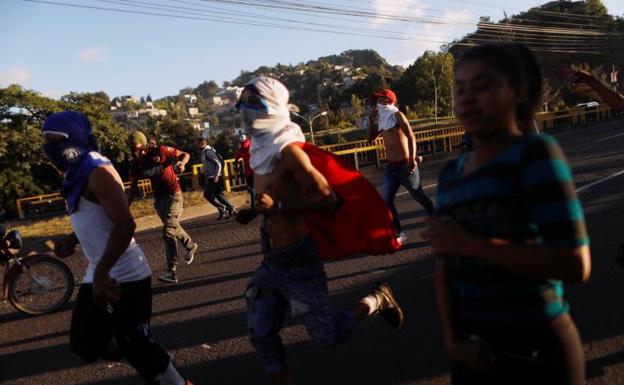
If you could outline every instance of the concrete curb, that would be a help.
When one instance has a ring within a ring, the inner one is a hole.
[[[214,214],[216,216],[218,210],[208,202],[203,204],[185,207],[180,218],[180,222],[186,221],[200,217],[209,216]],[[152,230],[163,226],[159,216],[155,213],[134,219],[137,225],[136,232]],[[238,209],[249,206],[249,194],[245,191],[241,192],[236,192],[228,194],[227,195],[228,200]]]

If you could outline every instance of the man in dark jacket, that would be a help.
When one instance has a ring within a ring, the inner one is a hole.
[[[218,220],[222,219],[227,211],[229,217],[237,212],[235,208],[223,194],[222,179],[224,163],[222,158],[213,147],[209,146],[207,138],[198,138],[198,144],[201,149],[201,157],[203,165],[203,174],[205,179],[204,188],[204,198],[217,208],[219,213]]]

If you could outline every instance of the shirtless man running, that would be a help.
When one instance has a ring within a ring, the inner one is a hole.
[[[432,202],[423,190],[417,165],[423,158],[417,155],[416,140],[408,121],[404,114],[396,107],[397,97],[393,91],[386,89],[373,95],[377,100],[377,107],[376,114],[372,115],[368,130],[367,140],[371,143],[381,134],[384,140],[388,163],[383,175],[382,190],[382,197],[391,210],[393,215],[395,228],[399,242],[404,243],[408,238],[402,230],[399,216],[394,203],[395,195],[401,185],[406,188],[413,198],[421,204],[429,216],[432,214],[434,209]]]
[[[289,93],[283,84],[273,78],[257,77],[247,84],[237,105],[241,112],[243,124],[252,142],[250,164],[254,171],[257,198],[256,207],[241,210],[236,220],[244,225],[260,214],[264,260],[252,278],[246,291],[248,327],[255,350],[273,384],[290,385],[292,380],[285,364],[285,353],[279,334],[287,313],[294,317],[300,317],[313,340],[323,346],[332,346],[346,338],[358,323],[372,314],[379,314],[395,327],[402,327],[403,314],[387,283],[379,283],[369,295],[363,298],[350,309],[333,315],[330,311],[326,275],[314,241],[308,231],[304,218],[305,213],[328,212],[334,208],[338,200],[325,178],[312,164],[309,157],[297,143],[306,141],[300,127],[290,121],[288,106]]]

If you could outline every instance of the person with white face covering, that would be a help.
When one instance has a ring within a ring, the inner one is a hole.
[[[246,291],[248,329],[257,354],[273,384],[293,384],[285,362],[285,355],[279,332],[287,314],[301,318],[312,339],[323,346],[333,346],[348,336],[358,323],[372,314],[379,314],[395,327],[402,327],[403,313],[387,283],[379,283],[369,295],[363,298],[350,309],[333,315],[329,307],[327,281],[321,258],[325,258],[322,245],[313,236],[308,220],[310,216],[326,217],[338,222],[337,213],[350,202],[343,202],[331,187],[326,178],[313,164],[307,151],[323,151],[305,143],[305,138],[299,126],[291,122],[288,106],[289,93],[283,84],[273,78],[257,77],[247,84],[237,105],[241,112],[243,125],[251,141],[250,164],[254,171],[257,200],[255,208],[241,210],[236,220],[244,225],[260,214],[262,218],[261,230],[264,260],[252,278]],[[387,227],[391,227],[391,216],[378,194],[374,192],[379,204],[387,214]],[[395,242],[392,231],[388,231],[389,238]]]
[[[395,93],[388,89],[373,94],[377,101],[376,114],[371,115],[371,120],[368,130],[368,140],[371,144],[379,135],[383,136],[388,162],[383,176],[382,189],[382,196],[393,214],[397,240],[403,244],[407,239],[407,235],[403,232],[394,200],[399,187],[404,186],[412,197],[422,205],[428,215],[432,215],[434,209],[433,204],[423,190],[417,165],[422,159],[417,153],[415,137],[411,129],[409,122],[405,116],[396,106],[397,98]]]

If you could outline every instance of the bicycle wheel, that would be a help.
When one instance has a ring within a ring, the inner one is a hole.
[[[74,278],[70,269],[60,260],[50,257],[42,257],[27,269],[34,279],[30,276],[22,271],[14,275],[9,283],[9,288],[8,299],[15,308],[22,312],[32,315],[39,315],[52,312],[62,307],[69,299],[73,293],[74,285]]]

